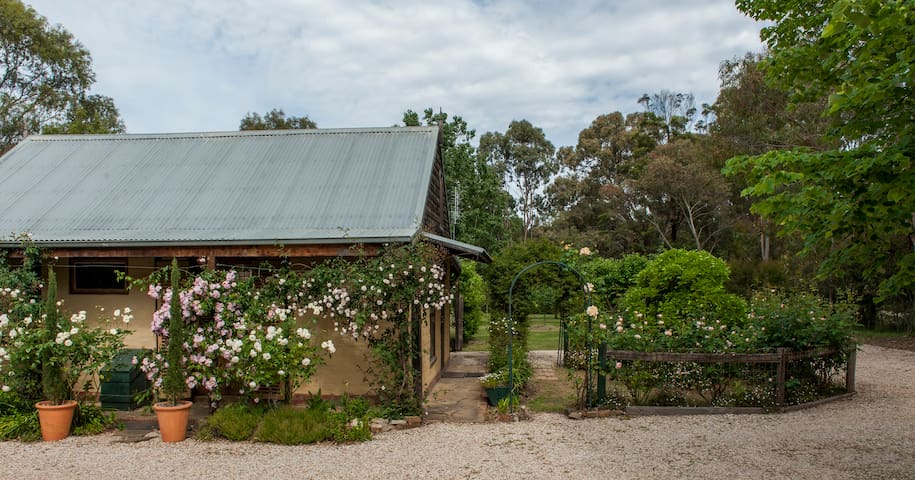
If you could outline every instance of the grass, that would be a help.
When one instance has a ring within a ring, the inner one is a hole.
[[[556,378],[544,378],[535,374],[528,385],[524,403],[532,412],[541,412],[560,413],[569,407],[573,407],[576,403],[576,393],[573,383],[568,377],[568,373],[566,369],[553,366]]]
[[[528,340],[528,350],[557,350],[559,346],[559,340],[560,320],[553,316],[544,314],[542,315],[530,315],[528,318],[529,325]],[[470,341],[465,342],[463,351],[489,351],[488,315],[477,333]]]
[[[341,443],[371,440],[371,430],[367,419],[382,416],[379,408],[371,405],[367,399],[359,397],[345,397],[337,402],[331,402],[316,396],[307,403],[305,408],[289,406],[274,408],[241,404],[232,404],[222,407],[204,420],[196,435],[197,440],[212,440],[216,438],[223,438],[234,441],[254,440],[289,445],[299,445],[331,440]]]
[[[528,350],[558,350],[559,344],[560,320],[552,315],[530,315],[528,318],[529,325],[528,340]]]
[[[476,333],[472,339],[465,341],[463,351],[489,351],[489,321],[490,315],[487,313],[483,313],[483,320]]]
[[[895,338],[912,336],[912,334],[904,331],[892,330],[857,329],[854,329],[853,336],[857,339],[882,338]]]
[[[299,445],[319,442],[333,438],[333,425],[328,420],[328,415],[321,411],[284,406],[271,411],[264,416],[260,426],[254,436],[255,440],[286,445]]]

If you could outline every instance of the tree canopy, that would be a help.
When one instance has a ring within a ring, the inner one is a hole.
[[[114,133],[124,133],[126,129],[112,98],[101,95],[82,95],[73,100],[65,116],[65,121],[60,123],[51,123],[42,128],[42,133],[49,134],[91,134]]]
[[[110,98],[87,93],[95,80],[89,51],[60,25],[51,25],[32,8],[17,0],[0,0],[0,63],[3,73],[0,79],[0,153],[7,151],[27,135],[41,132],[43,128],[53,124],[51,131],[65,133],[108,133],[125,131],[113,102]]]
[[[505,133],[495,132],[488,132],[480,138],[480,153],[507,178],[518,191],[518,208],[523,224],[523,241],[528,238],[541,213],[546,211],[545,201],[541,192],[554,174],[558,172],[559,166],[555,158],[555,147],[546,137],[542,129],[525,120],[511,122]]]
[[[492,253],[498,252],[509,239],[509,232],[505,217],[513,199],[502,187],[502,183],[494,167],[479,155],[471,143],[476,134],[461,116],[449,117],[448,113],[427,108],[423,112],[422,118],[414,110],[406,110],[401,121],[407,126],[419,126],[423,121],[427,125],[442,125],[442,151],[449,207],[455,239],[485,248]]]
[[[857,275],[880,283],[879,294],[884,298],[915,288],[915,173],[911,167],[915,132],[915,82],[913,32],[915,28],[915,0],[826,0],[814,3],[803,1],[737,0],[738,9],[757,20],[771,22],[761,33],[772,55],[762,64],[768,79],[789,92],[793,106],[828,96],[826,114],[833,125],[826,137],[836,144],[822,149],[800,148],[770,151],[759,156],[733,158],[726,167],[729,173],[746,175],[751,184],[743,193],[758,199],[752,209],[775,222],[784,233],[796,232],[804,236],[806,251],[818,250],[828,252],[819,273],[841,277]]]
[[[262,116],[255,112],[249,112],[240,120],[239,130],[273,130],[296,129],[313,129],[317,128],[317,124],[306,115],[301,117],[291,116],[287,117],[283,110],[274,108]]]

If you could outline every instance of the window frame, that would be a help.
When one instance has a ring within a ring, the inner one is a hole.
[[[77,275],[81,267],[91,266],[100,267],[112,267],[113,270],[128,272],[129,264],[127,257],[113,257],[87,258],[71,258],[69,261],[69,293],[77,295],[101,295],[114,294],[125,295],[129,294],[129,289],[125,279],[122,288],[95,288],[79,287],[77,284]]]

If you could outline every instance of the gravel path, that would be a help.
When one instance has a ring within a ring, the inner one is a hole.
[[[572,421],[558,415],[538,414],[530,421],[511,424],[435,424],[416,429],[385,433],[364,444],[287,447],[262,444],[188,441],[170,446],[156,439],[138,444],[116,444],[113,433],[87,438],[71,437],[55,444],[0,442],[0,478],[31,479],[71,478],[140,480],[156,478],[310,478],[333,479],[411,478],[557,478],[646,479],[650,478],[871,479],[915,479],[915,352],[864,346],[858,357],[858,395],[849,399],[789,414],[615,418]]]

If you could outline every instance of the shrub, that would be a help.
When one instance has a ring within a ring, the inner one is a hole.
[[[297,445],[314,443],[328,440],[333,438],[333,424],[330,422],[326,411],[298,408],[287,406],[283,406],[268,412],[263,418],[260,426],[255,434],[254,440],[275,443],[286,445]]]
[[[363,416],[353,416],[344,411],[342,412],[330,412],[331,430],[331,436],[335,442],[356,442],[367,441],[371,439],[371,429],[369,419]]]
[[[746,310],[746,303],[736,295],[725,293],[724,284],[728,280],[729,270],[725,262],[704,251],[689,251],[674,249],[665,252],[647,264],[637,277],[635,286],[627,291],[621,302],[623,309],[639,312],[652,318],[659,314],[668,319],[697,319],[707,316],[729,322],[744,315]]]
[[[483,312],[486,302],[486,293],[482,277],[476,270],[476,266],[475,262],[465,261],[461,261],[461,269],[460,282],[464,305],[464,314],[463,333],[465,340],[471,339],[477,332],[483,320]]]
[[[34,401],[12,392],[0,392],[0,440],[8,440],[17,439],[23,441],[35,441],[41,439],[40,426],[37,411],[33,405]],[[95,403],[82,402],[74,412],[73,425],[73,435],[90,435],[103,432],[113,427],[118,423],[113,413],[104,411]]]
[[[812,293],[784,294],[775,290],[756,293],[751,302],[748,320],[755,336],[755,346],[758,351],[771,351],[779,347],[797,351],[801,351],[819,348],[836,348],[840,350],[846,350],[854,345],[853,330],[857,324],[855,318],[855,307],[852,302],[830,302]]]
[[[264,409],[239,403],[227,405],[218,409],[204,421],[198,434],[198,438],[205,439],[220,437],[235,441],[246,440],[250,439],[264,415]]]
[[[839,353],[791,361],[785,401],[792,403],[814,400],[835,392],[832,380],[845,366],[847,349],[853,348],[854,306],[849,302],[832,303],[813,294],[783,294],[772,290],[755,294],[747,315],[717,318],[711,315],[694,318],[668,318],[662,314],[648,316],[638,312],[626,311],[612,317],[603,316],[590,335],[581,316],[570,323],[571,337],[580,344],[596,345],[605,341],[610,350],[630,350],[648,352],[748,353],[774,352],[781,347],[795,352],[823,348],[837,348]],[[770,407],[774,401],[772,374],[767,367],[680,362],[610,361],[603,373],[624,387],[633,403],[676,403],[698,397],[707,405],[752,405]]]
[[[114,413],[109,411],[107,412],[95,403],[81,402],[74,413],[73,424],[73,435],[93,435],[101,433],[119,424]]]
[[[637,276],[645,267],[649,261],[647,257],[637,254],[630,254],[618,259],[603,258],[593,255],[581,255],[572,253],[568,258],[576,269],[578,269],[593,286],[592,297],[592,304],[601,305],[606,308],[616,305],[628,289],[635,285]]]

